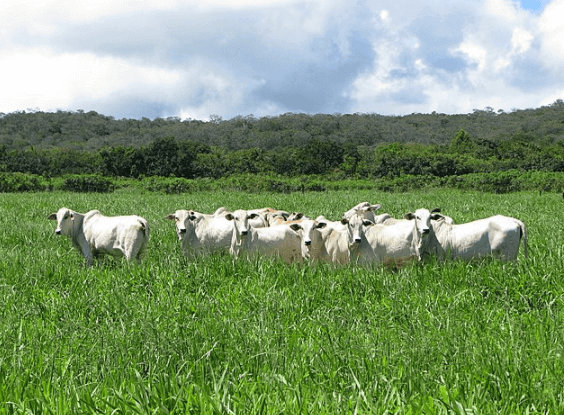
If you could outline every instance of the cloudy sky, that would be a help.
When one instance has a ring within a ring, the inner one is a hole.
[[[227,120],[237,116],[273,116],[283,113],[376,113],[386,115],[439,112],[453,114],[491,107],[496,111],[539,107],[564,97],[564,0],[165,0],[104,0],[79,2],[75,0],[4,0],[0,9],[0,113],[20,111],[91,110],[117,118],[174,117],[208,120],[212,114]]]

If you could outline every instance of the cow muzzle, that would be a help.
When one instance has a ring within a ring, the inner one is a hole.
[[[245,231],[241,231],[241,235],[243,236],[247,236],[248,232],[247,230],[243,230]]]
[[[61,235],[62,232],[61,229],[56,229],[55,232],[57,235]]]
[[[304,243],[306,246],[310,246],[311,245],[311,241],[309,239],[308,241],[304,241]]]
[[[361,238],[355,238],[354,241],[355,244],[360,244],[362,240]]]
[[[430,229],[426,228],[428,229],[424,229],[421,231],[423,235],[428,235],[430,233]]]
[[[184,234],[186,233],[186,228],[182,228],[184,229],[179,229],[179,233]]]

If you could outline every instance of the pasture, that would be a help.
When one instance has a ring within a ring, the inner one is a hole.
[[[108,195],[58,192],[0,194],[0,413],[107,413],[213,413],[262,414],[375,413],[424,414],[564,413],[564,202],[560,194],[519,193],[498,195],[448,190],[430,190],[408,193],[384,193],[364,190],[281,194],[247,194],[227,191],[168,195],[124,189]],[[520,253],[518,262],[506,263],[495,260],[440,263],[433,259],[395,269],[285,263],[270,259],[235,260],[227,255],[215,255],[190,261],[182,256],[173,223],[164,217],[178,209],[192,209],[209,214],[222,205],[231,210],[269,206],[335,220],[359,201],[383,204],[381,211],[397,217],[421,207],[438,208],[459,223],[498,214],[519,218],[528,226],[529,260]],[[63,206],[82,212],[97,208],[105,215],[137,214],[147,219],[152,229],[148,252],[141,266],[107,257],[90,268],[68,238],[54,235],[55,223],[45,218]]]

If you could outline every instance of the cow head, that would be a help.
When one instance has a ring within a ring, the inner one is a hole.
[[[305,217],[303,212],[291,212],[293,213],[289,214],[286,220],[289,221],[302,220],[300,219],[307,218],[308,217]]]
[[[72,210],[65,208],[61,208],[57,213],[53,213],[48,216],[47,219],[57,221],[57,227],[54,232],[58,235],[72,236],[73,224],[75,214]]]
[[[266,220],[270,227],[271,226],[282,224],[287,221],[287,219],[288,215],[283,214],[285,213],[275,212],[267,212],[266,215]]]
[[[367,202],[363,202],[358,204],[354,207],[343,213],[343,218],[349,218],[353,215],[357,214],[361,215],[363,219],[366,219],[370,221],[375,222],[375,212],[381,208],[381,204],[376,204],[372,205]]]
[[[358,246],[362,242],[365,237],[364,232],[364,227],[374,225],[373,221],[364,218],[362,209],[355,211],[348,219],[344,217],[341,221],[342,224],[346,226],[348,236],[349,246]]]
[[[430,230],[431,222],[431,212],[426,209],[417,209],[414,213],[410,212],[404,215],[404,219],[409,220],[415,220],[415,226],[419,234],[424,237],[430,234]]]
[[[249,223],[249,219],[254,219],[260,216],[256,213],[249,214],[246,210],[237,210],[232,213],[225,214],[225,218],[228,220],[233,221],[234,225],[234,231],[238,237],[244,237],[248,234],[250,227]]]
[[[298,223],[290,224],[290,228],[297,232],[297,231],[302,230],[301,235],[302,243],[306,246],[310,246],[314,238],[314,234],[316,230],[321,229],[327,226],[327,222],[319,222],[315,220],[308,219]]]
[[[444,221],[444,223],[452,225],[453,223],[454,225],[454,220],[450,217],[444,215],[440,213],[441,209],[440,208],[436,208],[430,211],[431,215],[431,219],[435,221]]]
[[[167,215],[166,218],[167,219],[175,221],[178,236],[181,241],[187,232],[187,229],[192,226],[193,227],[195,222],[203,215],[199,213],[192,210],[177,210],[175,213]]]
[[[327,222],[307,219],[300,222],[289,225],[291,229],[299,234],[301,242],[301,250],[303,258],[316,258],[323,244],[321,235],[319,231],[327,226]]]

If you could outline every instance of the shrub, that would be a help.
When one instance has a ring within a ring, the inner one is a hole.
[[[109,178],[97,175],[75,175],[65,177],[62,187],[63,190],[74,192],[88,192],[105,193],[113,191],[115,187],[113,183]]]
[[[12,173],[0,172],[0,192],[13,192],[36,191],[40,191],[45,190],[45,185],[42,184],[41,180],[41,176],[37,176],[29,174],[19,173]]]

